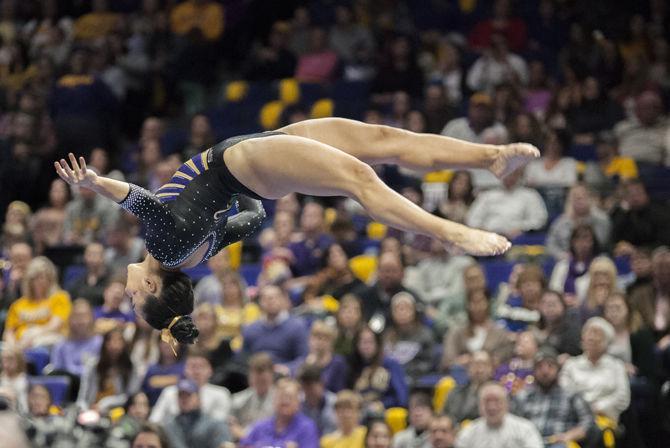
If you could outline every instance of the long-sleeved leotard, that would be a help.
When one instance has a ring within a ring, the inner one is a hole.
[[[132,184],[128,196],[119,204],[126,210],[138,217],[145,227],[147,251],[165,267],[178,267],[204,244],[208,244],[208,249],[202,261],[209,259],[226,246],[246,237],[259,228],[266,215],[259,197],[234,178],[223,162],[223,152],[229,147],[247,138],[257,138],[273,134],[265,133],[230,138],[188,160],[175,173],[170,181],[159,189],[155,195],[144,189]],[[236,205],[238,213],[231,216]]]

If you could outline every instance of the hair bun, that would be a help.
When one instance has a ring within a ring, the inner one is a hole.
[[[180,317],[171,328],[170,331],[171,333],[178,342],[184,344],[194,344],[199,332],[192,319],[190,315],[186,315]]]

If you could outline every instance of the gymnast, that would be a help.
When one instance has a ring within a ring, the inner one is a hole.
[[[248,236],[260,226],[265,216],[260,199],[277,199],[293,192],[316,196],[346,196],[359,202],[374,220],[396,228],[436,238],[450,248],[480,256],[501,254],[510,247],[510,242],[500,235],[470,228],[435,216],[417,206],[384,184],[369,165],[392,164],[424,172],[452,168],[485,168],[502,178],[540,154],[531,144],[519,143],[499,146],[471,143],[434,134],[419,134],[400,129],[339,118],[305,120],[274,131],[229,138],[185,162],[175,173],[170,181],[153,194],[135,185],[100,176],[86,167],[85,159],[69,154],[69,165],[64,158],[54,163],[58,175],[69,184],[87,188],[115,201],[139,219],[145,226],[147,255],[141,263],[129,264],[126,289],[136,313],[161,332],[164,340],[174,346],[178,342],[192,344],[199,333],[189,315],[193,309],[192,281],[180,269],[195,266],[211,257],[228,245]],[[238,212],[231,216],[235,204]]]

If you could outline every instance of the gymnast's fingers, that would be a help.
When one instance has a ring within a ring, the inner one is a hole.
[[[80,162],[82,174],[85,176],[87,173],[87,166],[84,157],[82,157],[80,156],[79,160]]]
[[[62,159],[61,158],[60,163],[67,174],[71,181],[75,181],[77,179],[76,178],[73,171],[65,160],[66,159]]]
[[[79,165],[73,153],[69,153],[68,156],[74,172],[78,180],[80,177],[80,170]]]
[[[57,160],[54,164],[56,171],[60,178],[69,183],[70,181],[67,174],[63,169],[61,165]]]

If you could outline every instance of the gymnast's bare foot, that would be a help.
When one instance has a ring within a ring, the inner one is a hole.
[[[494,256],[503,254],[511,247],[511,243],[504,237],[494,233],[462,226],[457,237],[450,239],[446,244],[448,252],[455,253],[465,253],[477,256]]]
[[[528,163],[529,161],[540,157],[540,151],[533,145],[526,143],[515,143],[511,144],[498,146],[498,153],[489,167],[490,171],[499,178],[503,178],[520,167]]]

